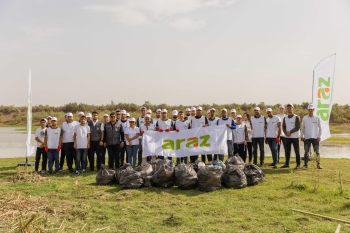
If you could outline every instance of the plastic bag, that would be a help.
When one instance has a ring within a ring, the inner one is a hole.
[[[219,163],[222,170],[224,172],[226,168],[226,164],[220,160],[214,160],[209,163],[213,165],[213,166],[217,166],[218,162]]]
[[[136,168],[134,169],[137,171],[141,172],[141,177],[142,177],[144,182],[143,186],[146,187],[151,187],[152,185],[152,178],[154,171],[154,167],[152,163],[148,163],[147,161],[147,163],[143,165]]]
[[[249,164],[245,166],[244,170],[243,170],[247,178],[247,182],[248,186],[251,186],[256,185],[260,182],[261,182],[265,181],[265,176],[262,170],[257,166],[253,164]]]
[[[221,186],[221,181],[222,169],[215,166],[200,166],[197,173],[198,179],[198,188],[199,190],[208,192],[209,191],[213,191],[219,189]]]
[[[237,154],[233,156],[228,158],[225,163],[226,165],[229,164],[234,165],[238,165],[241,170],[244,170],[245,164],[245,163],[241,157]]]
[[[227,164],[226,168],[223,174],[222,175],[222,181],[224,186],[228,188],[233,188],[237,189],[239,188],[243,188],[247,186],[247,179],[245,173],[240,169],[239,165],[235,165]]]
[[[131,167],[131,164],[130,163],[126,163],[118,169],[115,176],[116,176],[116,181],[119,185],[120,183],[121,174],[125,171],[127,167]]]
[[[175,170],[176,184],[180,190],[181,189],[186,190],[196,188],[198,180],[197,175],[197,174],[194,169],[192,164],[187,164],[181,163],[175,167]]]
[[[163,162],[159,162],[159,166],[153,175],[152,180],[154,183],[156,185],[161,187],[170,188],[174,186],[174,165],[173,161],[169,160],[163,160]]]
[[[115,171],[111,169],[107,169],[106,170],[105,165],[102,164],[100,169],[96,176],[96,182],[101,185],[107,185],[112,184],[116,182],[115,173]]]
[[[120,180],[119,182],[122,188],[128,188],[133,189],[140,188],[143,184],[143,180],[141,176],[141,172],[135,171],[131,166],[127,166],[125,170],[122,171],[120,176]]]

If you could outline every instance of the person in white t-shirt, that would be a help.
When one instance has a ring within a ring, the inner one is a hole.
[[[88,151],[90,147],[90,128],[86,123],[86,117],[81,115],[80,120],[80,124],[75,126],[74,129],[74,147],[76,150],[76,174],[78,174],[81,172],[85,173],[86,162]]]
[[[121,110],[120,115],[121,113],[121,117],[120,122],[122,125],[123,130],[124,130],[129,127],[129,121],[126,117],[126,110]],[[124,164],[124,158],[126,162],[127,163],[128,163],[128,159],[127,154],[125,157],[125,153],[127,153],[126,148],[125,146],[121,148],[120,149],[120,166],[123,166]],[[124,146],[125,144],[126,146],[126,141],[124,139]]]
[[[247,129],[246,125],[242,122],[242,117],[239,113],[237,116],[236,114],[236,127],[233,131],[234,149],[239,156],[241,157],[244,162],[246,162],[246,157],[247,153],[245,149],[246,145],[247,145],[248,135]]]
[[[137,118],[136,123],[136,127],[140,128],[140,126],[144,124],[145,120],[144,118],[145,118],[147,112],[147,108],[143,106],[140,108],[141,114],[141,116]],[[142,152],[141,139],[139,136],[139,142],[138,146],[139,144],[138,153],[138,166],[140,166],[142,162]]]
[[[196,112],[196,116],[192,117],[190,122],[191,126],[192,129],[201,127],[205,127],[209,126],[207,117],[203,116],[202,113],[202,107],[200,106],[198,106]],[[195,163],[195,162],[198,158],[199,155],[194,155],[190,156],[191,163]],[[202,162],[206,163],[206,155],[201,155]]]
[[[185,113],[186,111],[186,117],[185,115],[184,120],[190,120],[188,118],[190,117],[191,113],[191,109],[190,108],[186,108]]]
[[[157,109],[156,112],[156,116],[157,117],[153,118],[153,123],[154,125],[158,122],[157,121],[161,119],[161,109]]]
[[[139,146],[139,135],[140,131],[138,127],[136,127],[135,120],[135,118],[130,118],[129,121],[130,127],[129,127],[126,129],[125,130],[126,146],[127,150],[128,161],[134,168],[136,165],[136,157]]]
[[[305,152],[304,157],[304,164],[303,168],[305,169],[308,168],[309,154],[311,147],[311,143],[313,147],[313,148],[316,153],[317,157],[316,156],[317,168],[322,170],[322,166],[320,164],[320,160],[319,143],[321,140],[322,132],[321,121],[320,117],[314,115],[314,105],[309,103],[308,108],[308,115],[304,116],[302,122],[301,141],[305,142],[304,143],[304,148]]]
[[[250,121],[250,114],[246,112],[243,115],[243,123],[246,125],[248,134],[248,138],[247,143],[246,150],[248,153],[248,158],[250,165],[252,162],[253,157],[252,140],[252,131]]]
[[[283,131],[284,130],[282,130],[280,138],[280,142],[278,144],[277,142],[277,147],[278,163],[280,159],[280,153],[281,145],[283,145],[284,150],[285,148],[285,142],[286,140],[285,135]],[[279,114],[276,115],[281,119],[281,121],[282,123],[284,119],[287,115],[284,113],[285,109],[284,105],[280,105],[279,108]]]
[[[261,115],[260,112],[260,107],[255,107],[254,110],[254,116],[251,117],[250,122],[252,129],[252,135],[253,155],[254,159],[253,163],[257,166],[257,158],[258,146],[260,150],[260,166],[264,166],[264,139],[266,127],[267,122],[265,116]]]
[[[63,145],[63,149],[65,150],[66,159],[69,172],[70,173],[74,172],[73,171],[73,160],[75,164],[76,162],[76,151],[74,148],[74,138],[73,140],[74,132],[74,127],[80,123],[76,121],[73,121],[73,114],[69,112],[68,114],[67,112],[67,121],[63,122],[61,128],[61,133]],[[78,114],[81,115],[82,111]],[[61,168],[62,169],[63,167],[63,163]]]
[[[182,110],[181,109],[178,113],[178,120],[174,122],[173,129],[178,132],[184,130],[190,129],[190,123],[186,120],[184,118],[184,114]],[[188,162],[188,156],[184,157],[178,158],[176,160],[178,165],[179,164],[182,162],[184,162],[186,165]]]
[[[142,140],[144,132],[147,131],[155,131],[155,125],[151,123],[151,116],[148,114],[147,114],[144,119],[145,119],[145,123],[144,124],[140,126],[140,131],[141,143],[141,147],[143,146],[142,144]],[[145,158],[142,158],[142,165],[146,163],[148,161],[155,160],[156,158],[156,156],[149,156]]]
[[[51,127],[47,128],[45,134],[44,142],[45,146],[45,151],[47,152],[48,158],[48,164],[49,174],[52,174],[53,170],[53,163],[55,163],[55,170],[56,174],[59,174],[59,153],[61,149],[62,137],[60,136],[61,134],[61,129],[57,127],[57,118],[52,116],[51,121]]]
[[[265,133],[265,143],[269,145],[272,155],[273,161],[274,162],[268,166],[273,166],[273,168],[277,168],[278,161],[277,150],[277,143],[279,143],[282,129],[281,119],[277,116],[273,115],[273,112],[271,108],[266,108],[267,116],[268,116],[266,120],[267,121],[267,125]]]
[[[217,121],[217,125],[224,125],[228,128],[226,128],[227,132],[227,141],[228,157],[232,157],[233,155],[233,142],[232,137],[233,139],[232,130],[236,129],[236,125],[234,120],[227,116],[227,109],[225,108],[224,107],[221,111],[221,119],[220,117]],[[223,161],[224,159],[224,154],[219,154],[218,157],[220,161]],[[215,156],[214,154],[214,158],[215,160]]]
[[[173,121],[167,117],[167,111],[166,109],[162,109],[161,114],[161,119],[157,121],[156,126],[156,131],[163,132],[161,131],[169,132],[173,130]],[[158,156],[158,159],[164,159],[164,156]],[[172,157],[167,157],[167,159],[172,160]]]
[[[220,118],[216,117],[216,112],[215,108],[212,108],[208,110],[209,112],[209,114],[207,118],[208,120],[208,125],[211,126],[217,126],[217,120]],[[211,154],[207,154],[207,158],[210,163],[213,159],[213,155]],[[216,154],[214,154],[214,160],[217,160],[218,155]]]
[[[178,118],[178,111],[177,110],[173,110],[172,113],[172,123],[176,122]]]
[[[45,137],[46,127],[47,120],[44,118],[43,117],[40,121],[40,128],[37,129],[35,133],[35,139],[37,143],[36,157],[35,162],[35,173],[37,173],[41,157],[42,157],[41,172],[41,173],[45,173],[46,172],[47,162],[47,154],[45,150],[44,149],[45,145],[44,141]]]

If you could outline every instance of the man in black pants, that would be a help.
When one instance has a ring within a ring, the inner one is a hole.
[[[282,126],[284,132],[286,137],[285,147],[285,151],[286,163],[280,168],[289,168],[290,163],[291,147],[292,143],[294,148],[294,149],[296,156],[296,160],[297,166],[296,164],[295,170],[300,169],[300,156],[299,147],[300,125],[300,117],[293,113],[295,107],[291,104],[287,104],[287,109],[288,115],[284,118]]]
[[[141,113],[141,115],[138,119],[137,117],[136,125],[138,128],[145,123],[145,119],[144,119],[146,115],[147,109],[147,108],[142,106],[140,109]],[[139,144],[138,153],[138,157],[137,162],[138,160],[138,165],[139,167],[142,163],[142,137],[139,137]]]
[[[257,158],[258,146],[259,144],[260,154],[260,165],[263,166],[264,164],[264,141],[265,132],[267,124],[266,119],[263,115],[260,114],[260,108],[255,106],[254,111],[254,115],[250,120],[251,127],[252,131],[252,139],[253,153],[254,159],[253,163],[257,166]]]
[[[283,145],[284,150],[285,148],[285,135],[282,130],[281,132],[280,141],[281,142],[277,143],[277,162],[281,161],[280,160],[280,153],[281,145]],[[284,105],[280,105],[279,108],[279,114],[277,115],[281,120],[282,123],[283,121],[283,120],[287,115],[284,113],[285,109]]]
[[[109,169],[118,169],[120,166],[120,160],[119,155],[121,146],[122,147],[124,147],[124,133],[122,128],[122,124],[118,121],[116,121],[116,115],[113,111],[110,115],[110,122],[104,125],[104,136],[105,146],[107,147],[108,153],[108,165]]]
[[[59,170],[62,170],[63,168],[66,156],[65,151],[63,148],[60,152],[61,152],[60,161],[60,166]],[[67,121],[67,114],[64,115],[65,121],[66,123]],[[61,145],[62,149],[63,147],[63,142]]]
[[[104,146],[104,142],[103,144],[100,148],[101,158],[101,164],[105,165],[105,157],[107,149],[105,145]],[[103,123],[101,127],[103,128],[104,131],[104,125],[106,125],[109,121],[109,116],[108,114],[104,114],[103,117]],[[105,141],[104,139],[103,141]]]
[[[124,130],[129,127],[130,127],[129,121],[127,120],[126,115],[126,110],[121,110],[120,115],[121,113],[121,117],[120,121],[122,125],[123,130]],[[120,148],[120,166],[123,166],[124,164],[124,159],[126,158],[126,163],[128,163],[128,159],[126,147],[122,147],[124,148]],[[125,142],[124,140],[124,145],[126,145]],[[126,153],[126,156],[125,155]]]
[[[78,122],[74,121],[73,120],[73,114],[71,113],[67,113],[67,120],[62,124],[61,129],[61,135],[63,144],[63,148],[65,152],[67,164],[69,171],[67,172],[72,173],[73,171],[73,161],[76,162],[76,150],[74,147],[74,138],[73,140],[74,132],[74,127],[79,124]]]
[[[45,145],[44,141],[46,129],[46,124],[47,120],[44,118],[43,117],[40,121],[40,123],[41,127],[36,130],[35,135],[35,141],[37,142],[37,146],[35,164],[35,173],[38,173],[38,170],[41,156],[42,154],[42,160],[41,173],[45,173],[46,172],[47,162],[47,153],[44,149]]]
[[[98,120],[98,112],[93,110],[92,115],[92,120],[88,122],[88,126],[90,127],[90,146],[88,154],[88,158],[90,166],[90,171],[94,171],[94,156],[96,152],[97,161],[96,159],[97,166],[97,170],[100,170],[102,162],[101,155],[100,147],[103,145],[103,138],[104,134],[103,123],[99,121]]]

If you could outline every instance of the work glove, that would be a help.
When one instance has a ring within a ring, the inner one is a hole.
[[[170,129],[167,129],[164,131],[169,132],[170,132]]]
[[[48,152],[48,147],[46,145],[44,148],[45,153],[46,152]]]
[[[280,138],[278,136],[276,139],[276,143],[279,143],[280,142]]]
[[[179,128],[178,129],[177,127],[176,132],[179,132]]]
[[[61,146],[58,146],[57,149],[58,152],[60,152],[61,148]]]
[[[163,128],[162,130],[160,127],[159,132],[163,132]]]

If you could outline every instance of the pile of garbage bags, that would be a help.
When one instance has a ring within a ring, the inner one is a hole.
[[[111,169],[107,169],[106,170],[105,165],[101,165],[101,169],[99,171],[96,176],[96,180],[97,184],[102,185],[107,185],[114,184],[116,182],[115,171]]]

